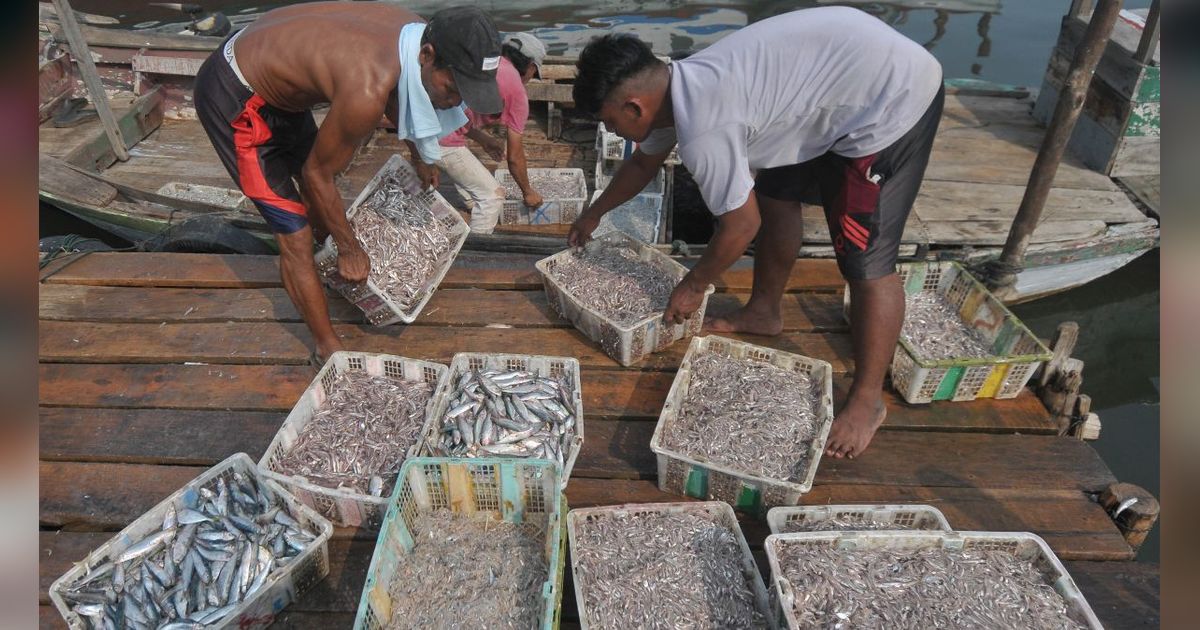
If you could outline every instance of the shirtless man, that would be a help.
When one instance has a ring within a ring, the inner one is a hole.
[[[331,235],[338,248],[338,272],[348,281],[362,281],[368,277],[370,262],[347,219],[343,203],[333,177],[348,165],[356,149],[387,115],[420,156],[416,168],[426,184],[436,178],[437,140],[467,122],[460,105],[464,102],[478,112],[497,113],[501,105],[495,80],[500,38],[489,18],[476,8],[460,7],[437,12],[427,25],[418,15],[392,4],[359,2],[316,2],[275,9],[231,37],[204,63],[196,77],[195,100],[199,119],[229,173],[262,214],[279,244],[282,282],[314,336],[318,361],[343,348],[333,329],[313,256],[314,230]],[[318,130],[310,108],[328,103],[328,114]],[[402,61],[401,49],[411,53]]]
[[[752,297],[735,313],[706,319],[707,331],[777,335],[782,331],[781,298],[802,241],[801,203],[819,188],[839,268],[850,285],[854,378],[849,397],[833,423],[825,452],[834,457],[854,457],[863,452],[887,413],[882,398],[883,381],[903,322],[905,299],[895,268],[901,236],[927,164],[943,101],[941,65],[926,50],[872,16],[851,7],[826,7],[789,12],[745,27],[689,58],[667,65],[656,59],[646,45],[632,36],[607,36],[589,43],[580,56],[573,97],[577,107],[594,115],[621,136],[642,143],[593,205],[578,218],[568,237],[572,246],[586,242],[604,214],[633,196],[650,181],[674,144],[711,210],[720,220],[702,258],[673,291],[664,319],[680,321],[699,307],[706,286],[738,259],[757,234]]]

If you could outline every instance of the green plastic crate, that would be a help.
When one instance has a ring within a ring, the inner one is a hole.
[[[549,461],[495,458],[460,459],[454,458],[409,458],[402,468],[378,537],[354,624],[356,630],[377,630],[387,627],[391,614],[388,587],[397,568],[414,546],[413,536],[408,525],[417,514],[438,509],[449,509],[456,512],[486,512],[507,522],[522,524],[544,537],[547,562],[550,572],[543,586],[542,596],[545,606],[542,617],[541,629],[557,628],[564,574],[564,557],[562,524],[563,506],[556,466]]]

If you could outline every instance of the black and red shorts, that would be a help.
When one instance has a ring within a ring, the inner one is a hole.
[[[839,268],[845,278],[856,280],[877,279],[894,273],[905,224],[919,191],[943,108],[944,86],[939,91],[919,121],[898,140],[878,153],[860,158],[849,158],[829,152],[803,163],[760,170],[755,181],[756,194],[778,200],[822,204]]]
[[[308,225],[307,213],[293,179],[297,177],[315,141],[317,127],[311,111],[291,112],[273,107],[243,84],[224,57],[222,44],[202,65],[196,77],[194,97],[198,117],[226,169],[242,191],[255,205],[274,233],[291,234]]]

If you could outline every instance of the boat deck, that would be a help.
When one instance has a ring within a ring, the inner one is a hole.
[[[40,518],[40,602],[43,627],[64,626],[45,595],[48,585],[85,554],[194,476],[234,452],[245,452],[257,461],[315,371],[307,362],[312,340],[281,286],[275,257],[132,253],[95,253],[50,263],[39,284]],[[806,503],[929,503],[941,509],[956,530],[1031,531],[1043,537],[1064,561],[1106,626],[1158,625],[1158,565],[1129,562],[1134,554],[1093,495],[1118,480],[1088,443],[1058,435],[1045,407],[1028,391],[1015,399],[909,406],[890,396],[888,419],[868,451],[857,460],[823,459]],[[331,313],[348,349],[390,353],[447,363],[455,352],[522,351],[579,358],[588,434],[566,494],[571,507],[636,502],[688,500],[657,491],[655,458],[648,445],[660,409],[686,344],[678,343],[634,368],[621,368],[549,309],[530,255],[463,252],[415,324],[382,328],[359,325],[362,316],[340,298],[331,299]],[[851,362],[849,336],[841,314],[841,279],[832,260],[802,260],[796,265],[786,298],[785,333],[775,338],[745,337],[748,341],[827,360],[834,367],[836,397],[845,396]],[[375,534],[339,528],[330,546],[331,574],[281,615],[279,627],[350,627],[373,549]],[[742,303],[751,283],[749,261],[743,260],[722,277],[709,309],[716,313]],[[743,527],[762,569],[766,523],[743,516]],[[569,576],[564,595],[564,627],[578,624]]]
[[[903,238],[906,254],[923,244],[936,248],[995,247],[1002,246],[1023,194],[1044,130],[1031,116],[1032,100],[1014,91],[1004,96],[948,95],[926,177]],[[1032,234],[1031,250],[1069,242],[1077,243],[1097,239],[1116,226],[1154,227],[1154,220],[1146,216],[1114,181],[1083,166],[1079,160],[1068,155],[1060,166],[1039,228]],[[132,149],[130,161],[116,163],[103,174],[115,181],[153,192],[171,181],[225,187],[233,187],[197,120],[168,120]],[[530,167],[582,167],[591,183],[596,153],[589,133],[580,143],[546,140],[544,122],[532,117],[525,133]],[[400,145],[393,134],[380,131],[361,149],[342,179],[341,190],[350,199]],[[40,130],[40,151],[59,158],[101,131],[97,121],[72,129],[55,129],[47,122]],[[805,207],[806,243],[819,248],[830,244],[820,207]],[[564,234],[567,226],[525,226],[501,231]],[[489,170],[499,166],[472,143],[473,148]],[[252,211],[245,217],[250,221],[261,221]],[[113,101],[117,111],[128,99]]]

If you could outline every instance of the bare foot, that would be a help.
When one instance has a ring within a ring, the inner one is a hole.
[[[741,333],[768,336],[775,336],[780,334],[782,330],[782,319],[780,315],[767,312],[763,309],[752,309],[747,305],[735,311],[723,316],[713,316],[705,318],[703,330],[707,332],[718,333]]]
[[[825,454],[838,458],[846,457],[852,459],[860,455],[867,448],[875,433],[886,417],[887,411],[883,402],[879,401],[874,409],[867,405],[848,405],[835,417],[826,445]]]
[[[331,343],[325,344],[317,342],[317,346],[311,358],[318,364],[314,366],[319,370],[334,352],[345,350],[339,339],[334,339]]]

